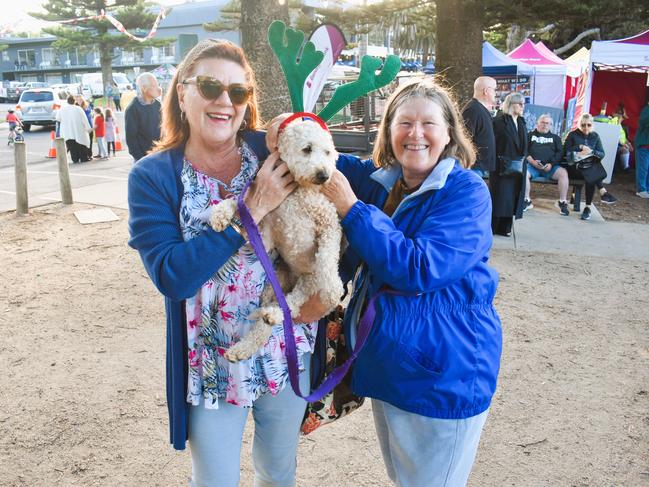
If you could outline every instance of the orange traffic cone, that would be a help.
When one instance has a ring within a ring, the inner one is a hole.
[[[116,123],[115,128],[115,134],[116,138],[115,143],[115,150],[118,151],[124,150],[123,149],[120,134],[119,126]]]
[[[51,144],[50,148],[46,157],[49,158],[56,158],[57,154],[55,144],[55,131],[51,131]]]

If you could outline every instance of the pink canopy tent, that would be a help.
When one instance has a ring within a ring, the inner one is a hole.
[[[565,97],[568,66],[565,62],[552,53],[546,46],[541,43],[536,44],[528,39],[508,54],[509,58],[534,66],[534,83],[532,100],[534,104],[564,109],[566,101]]]
[[[640,111],[644,105],[648,94],[649,52],[649,30],[634,36],[618,40],[600,41],[593,41],[591,49],[589,85],[586,93],[585,106],[589,108],[591,113],[599,113],[603,103],[607,102],[607,114],[611,115],[620,102],[624,103],[628,118],[627,122],[632,140],[637,126],[637,119]]]

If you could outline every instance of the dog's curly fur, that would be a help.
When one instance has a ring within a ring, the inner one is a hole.
[[[288,196],[280,206],[266,216],[260,223],[260,230],[267,252],[276,251],[275,270],[287,300],[292,316],[297,316],[302,305],[313,295],[317,293],[329,312],[337,305],[343,292],[343,285],[337,272],[342,240],[342,232],[335,206],[319,191],[319,186],[328,180],[335,169],[337,154],[330,134],[313,121],[305,120],[291,122],[279,136],[279,151],[281,159],[285,162],[299,187]],[[283,315],[277,303],[271,286],[268,282],[262,294],[261,307],[251,318],[255,321],[250,333],[226,351],[225,356],[229,361],[238,361],[249,357],[265,344],[270,336],[272,326],[282,323]],[[213,208],[210,222],[215,231],[221,231],[227,227],[237,210],[236,201],[229,199],[221,202]]]

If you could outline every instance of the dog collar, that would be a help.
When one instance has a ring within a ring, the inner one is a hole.
[[[328,132],[329,130],[325,122],[315,114],[308,112],[296,112],[291,115],[284,120],[280,125],[278,129],[278,136],[282,132],[289,123],[299,118],[307,118],[312,120],[319,124],[322,128]]]

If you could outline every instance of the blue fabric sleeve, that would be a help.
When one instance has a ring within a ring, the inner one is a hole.
[[[427,206],[427,214],[421,214],[422,223],[412,238],[406,237],[403,232],[397,229],[391,219],[376,207],[359,201],[351,209],[341,222],[351,246],[368,265],[371,272],[382,282],[397,290],[408,292],[428,292],[444,288],[461,278],[487,254],[492,244],[491,221],[491,199],[486,185],[476,177],[466,177],[466,173],[459,182],[435,203]]]
[[[156,287],[164,295],[173,300],[178,301],[194,296],[197,291],[228,259],[245,241],[233,228],[228,227],[222,232],[216,232],[210,229],[186,242],[183,238],[179,222],[178,210],[174,202],[176,188],[165,188],[162,179],[150,163],[146,169],[141,163],[134,167],[129,176],[128,187],[130,246],[139,252],[145,268]]]
[[[605,157],[605,152],[602,144],[601,139],[597,133],[595,133],[595,146],[593,149],[593,153],[597,158],[602,159]]]
[[[125,131],[126,142],[129,152],[136,161],[144,157],[145,152],[140,145],[138,125],[139,127],[139,115],[137,107],[138,100],[133,100],[125,112],[125,126],[124,133]]]

